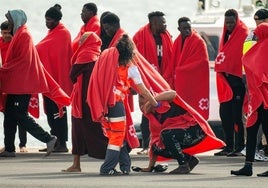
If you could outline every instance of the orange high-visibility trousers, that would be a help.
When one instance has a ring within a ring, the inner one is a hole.
[[[125,136],[126,121],[120,121],[118,122],[109,122],[109,126],[108,128],[106,124],[106,133],[109,140],[108,144],[111,145],[113,145],[121,147],[123,143]]]

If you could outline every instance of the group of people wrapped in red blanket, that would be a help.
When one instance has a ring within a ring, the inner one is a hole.
[[[138,93],[140,109],[149,122],[151,136],[150,139],[149,164],[147,168],[133,167],[133,171],[150,172],[167,170],[155,165],[158,160],[174,159],[178,161],[178,167],[169,172],[173,174],[189,174],[199,161],[195,154],[217,149],[223,148],[226,144],[216,137],[207,121],[209,112],[209,73],[208,56],[205,43],[198,33],[191,29],[191,23],[189,18],[183,17],[178,20],[180,34],[173,44],[167,33],[160,36],[161,40],[160,46],[169,46],[170,50],[163,48],[163,53],[169,56],[161,56],[161,64],[153,64],[149,61],[158,62],[160,56],[153,56],[153,47],[148,48],[142,44],[142,40],[146,43],[153,43],[158,39],[147,37],[151,34],[149,24],[141,29],[141,35],[134,38],[136,46],[133,41],[120,26],[120,18],[115,14],[109,11],[99,22],[95,5],[91,2],[83,7],[82,18],[85,23],[81,28],[79,33],[73,42],[72,54],[70,71],[68,76],[73,85],[71,94],[67,92],[71,88],[63,90],[47,71],[43,64],[47,58],[41,57],[46,47],[38,47],[40,56],[33,43],[26,26],[26,14],[21,10],[10,10],[6,16],[12,29],[13,39],[7,52],[5,64],[0,68],[1,90],[5,117],[4,124],[4,129],[13,135],[18,124],[28,131],[41,141],[47,143],[47,155],[51,154],[57,138],[45,132],[28,114],[28,108],[31,95],[41,93],[56,103],[59,109],[59,116],[63,115],[62,108],[71,104],[72,108],[72,153],[74,157],[73,164],[63,172],[81,172],[80,156],[86,154],[92,157],[105,159],[100,168],[100,175],[108,175],[129,174],[131,170],[130,150],[139,146],[133,122],[131,116],[131,107],[132,89]],[[259,38],[258,45],[254,46],[243,58],[246,71],[250,72],[259,91],[259,100],[265,109],[267,105],[266,70],[260,59],[265,55],[259,46],[265,46],[267,25],[263,24],[255,30]],[[230,66],[222,62],[218,56],[216,71],[229,73],[241,77],[239,70],[227,70]],[[14,136],[5,136],[5,150],[3,155],[11,155],[14,150]],[[56,35],[57,31],[63,29],[61,24],[54,30],[49,32],[48,39],[50,35]],[[250,63],[253,58],[260,60],[253,70]],[[144,57],[141,53],[146,53],[146,49],[151,56]],[[115,168],[119,164],[120,172]],[[105,35],[105,42],[100,39]],[[220,87],[225,82],[219,82]],[[101,48],[105,43],[106,49]],[[83,14],[90,14],[89,18]],[[257,107],[253,109],[257,111]]]

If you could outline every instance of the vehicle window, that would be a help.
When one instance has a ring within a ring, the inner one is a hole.
[[[201,37],[203,38],[206,43],[207,47],[208,55],[209,55],[209,59],[210,61],[214,61],[217,55],[219,47],[219,37],[215,35],[208,35],[204,32],[200,32]]]

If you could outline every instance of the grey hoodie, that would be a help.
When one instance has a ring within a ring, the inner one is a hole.
[[[9,10],[8,13],[10,14],[14,24],[13,33],[14,34],[15,34],[19,27],[20,27],[26,23],[27,21],[27,17],[24,11],[19,9],[17,10]]]

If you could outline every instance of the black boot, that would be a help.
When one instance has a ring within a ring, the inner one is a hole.
[[[236,171],[232,170],[231,169],[231,173],[232,175],[243,176],[252,176],[252,163],[250,162],[246,162],[244,166],[244,167],[239,170]]]

